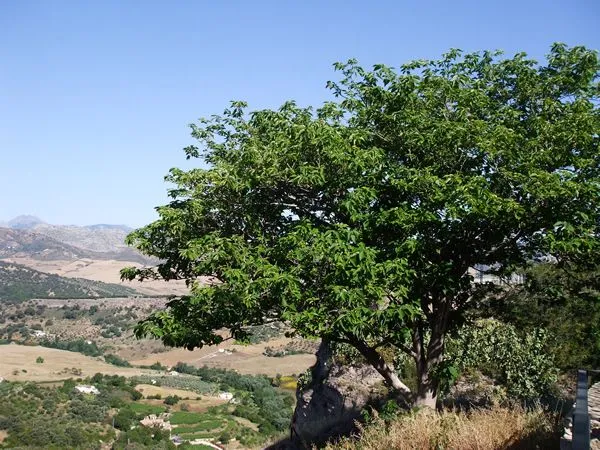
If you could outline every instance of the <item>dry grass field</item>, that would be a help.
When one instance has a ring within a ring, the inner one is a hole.
[[[142,393],[145,397],[159,395],[163,398],[170,395],[179,397],[184,398],[196,399],[196,397],[200,397],[200,395],[193,391],[168,387],[159,386],[148,384],[139,384],[134,388]],[[206,398],[212,398],[211,396]]]
[[[33,381],[37,382],[59,380],[72,378],[92,376],[96,373],[125,376],[129,377],[144,374],[152,375],[160,372],[147,369],[125,368],[114,366],[96,358],[88,357],[79,353],[37,346],[29,346],[11,344],[0,346],[0,376],[10,381]],[[43,357],[44,363],[35,362],[38,357]],[[73,369],[82,370],[79,376]]]
[[[158,361],[165,366],[173,366],[179,362],[183,362],[195,366],[205,366],[223,368],[235,370],[243,374],[265,374],[271,376],[278,374],[285,375],[297,374],[301,373],[314,364],[316,357],[312,354],[299,354],[282,357],[268,357],[262,354],[266,346],[275,347],[290,342],[289,338],[277,338],[267,342],[246,346],[233,344],[228,341],[217,346],[206,347],[190,351],[183,349],[172,349],[158,354],[140,355],[133,347],[130,351],[122,350],[118,353],[135,365],[150,365]]]

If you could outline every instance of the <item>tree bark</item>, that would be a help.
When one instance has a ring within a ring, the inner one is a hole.
[[[400,379],[393,367],[386,362],[376,350],[370,347],[365,343],[359,340],[353,340],[352,344],[365,358],[382,376],[388,385],[390,387],[399,394],[406,400],[410,399],[411,391]]]
[[[425,407],[436,408],[437,398],[437,385],[436,381],[432,379],[430,372],[438,363],[441,359],[443,352],[444,337],[439,328],[434,329],[428,344],[425,346],[424,337],[424,332],[422,327],[417,327],[413,333],[413,346],[414,356],[417,372],[417,381],[418,385],[415,397],[415,405]]]
[[[428,407],[434,409],[436,408],[437,398],[437,390],[429,375],[427,361],[422,361],[422,363],[417,362],[417,367],[418,387],[415,399],[415,406]]]

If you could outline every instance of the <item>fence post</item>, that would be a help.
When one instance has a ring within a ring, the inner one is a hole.
[[[578,370],[576,400],[576,406],[573,415],[573,429],[572,450],[590,450],[590,420],[588,408],[588,378],[586,370]]]

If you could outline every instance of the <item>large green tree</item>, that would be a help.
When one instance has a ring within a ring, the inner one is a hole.
[[[469,269],[480,264],[508,274],[516,267],[543,255],[564,259],[585,258],[598,249],[600,195],[599,160],[598,55],[592,50],[555,44],[543,65],[520,54],[508,59],[491,52],[465,54],[453,49],[439,60],[410,62],[396,70],[380,64],[367,71],[353,61],[334,65],[342,75],[340,81],[327,83],[336,99],[315,110],[287,102],[279,109],[247,112],[245,103],[235,102],[223,113],[190,126],[199,145],[186,147],[187,158],[202,158],[207,166],[187,171],[172,169],[166,179],[173,184],[170,204],[157,208],[161,218],[129,235],[129,244],[163,261],[154,269],[123,269],[122,276],[128,279],[153,277],[188,280],[191,294],[172,299],[165,310],[156,312],[137,325],[136,334],[156,336],[169,345],[191,348],[217,343],[224,338],[216,331],[226,327],[234,337],[243,337],[246,326],[277,320],[286,322],[300,335],[347,343],[357,349],[398,393],[428,406],[435,403],[438,381],[434,375],[443,355],[445,336],[486,287],[473,282]],[[411,392],[379,351],[391,346],[413,357],[418,375],[418,392]],[[214,277],[214,283],[206,286],[196,281],[202,276]]]

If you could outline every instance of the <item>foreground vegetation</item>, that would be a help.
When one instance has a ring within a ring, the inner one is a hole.
[[[506,408],[496,407],[491,409],[476,410],[466,413],[460,413],[447,411],[442,413],[424,410],[406,414],[387,420],[377,416],[366,426],[362,427],[357,438],[346,438],[327,446],[327,450],[377,450],[384,449],[407,450],[425,450],[438,449],[457,450],[540,449],[549,449],[558,448],[558,440],[562,432],[557,414],[549,413],[541,409],[525,410],[519,407]]]

